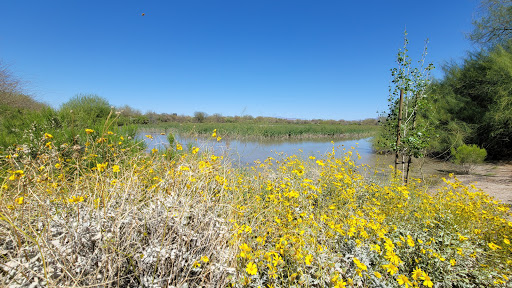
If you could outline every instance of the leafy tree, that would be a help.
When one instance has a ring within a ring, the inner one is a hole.
[[[433,124],[435,133],[429,149],[432,153],[448,155],[446,152],[465,143],[474,143],[486,149],[489,154],[489,159],[512,159],[512,106],[512,41],[502,46],[497,46],[490,50],[470,54],[461,64],[450,64],[445,67],[445,78],[432,85],[432,105],[437,112],[427,116]]]
[[[202,123],[203,123],[206,118],[207,118],[207,114],[204,112],[194,112],[194,118],[197,122]]]
[[[486,47],[493,47],[497,44],[501,44],[505,43],[512,38],[512,0],[483,0],[480,9],[481,15],[479,19],[473,21],[474,27],[473,32],[468,36],[471,40]]]
[[[425,150],[429,143],[430,126],[420,114],[428,107],[427,97],[429,84],[431,80],[429,76],[431,70],[435,67],[431,64],[425,65],[425,59],[427,52],[427,40],[424,50],[423,55],[416,68],[412,66],[407,47],[408,43],[406,30],[404,33],[404,47],[398,52],[396,61],[398,67],[391,69],[393,80],[390,88],[389,107],[389,112],[383,124],[381,139],[382,145],[395,152],[396,157],[395,162],[395,170],[399,164],[401,164],[403,173],[403,179],[406,183],[408,179],[408,174],[413,157],[423,157]]]

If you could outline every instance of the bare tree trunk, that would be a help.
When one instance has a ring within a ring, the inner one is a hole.
[[[412,157],[409,155],[408,157],[406,171],[405,176],[405,180],[404,182],[407,186],[408,181],[410,168],[410,164],[412,163]]]
[[[397,172],[399,161],[398,163],[399,155],[399,148],[400,144],[401,128],[402,115],[403,103],[403,93],[404,93],[403,89],[400,90],[399,109],[398,119],[397,132],[396,150],[395,157],[395,177]],[[403,163],[403,156],[402,154],[402,165]]]
[[[417,94],[416,93],[415,97],[413,113],[412,118],[413,121],[412,125],[414,131],[416,125],[418,100],[419,95]],[[408,181],[410,168],[410,164],[412,163],[412,159],[411,152],[409,152],[407,163],[406,171],[405,174],[405,178],[404,182],[407,186]]]

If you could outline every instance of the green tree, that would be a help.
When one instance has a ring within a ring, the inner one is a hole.
[[[413,67],[409,56],[407,47],[408,43],[406,30],[404,33],[404,46],[399,51],[397,55],[397,67],[391,69],[393,79],[390,87],[389,110],[386,119],[383,123],[383,128],[381,136],[382,145],[395,152],[396,157],[395,162],[395,170],[400,163],[402,167],[403,182],[407,182],[409,170],[413,157],[423,157],[429,142],[430,126],[420,114],[427,109],[429,102],[427,101],[429,82],[430,84],[430,71],[434,68],[433,64],[425,64],[425,58],[427,54],[427,45],[428,41],[426,41],[422,57],[417,66]]]
[[[199,123],[203,123],[207,117],[208,115],[204,112],[194,112],[194,119]]]
[[[460,146],[465,143],[474,143],[486,149],[491,160],[504,159],[512,159],[512,106],[512,41],[502,46],[498,45],[492,49],[470,54],[461,64],[453,63],[445,67],[445,77],[432,85],[433,96],[432,103],[436,112],[428,116],[433,124],[435,132],[429,147],[430,151],[446,155],[451,148]]]
[[[512,39],[512,0],[482,0],[480,8],[480,18],[473,21],[474,28],[471,34],[469,34],[469,38],[474,42],[482,45],[485,47],[493,47],[497,44],[501,44],[505,43],[510,39]]]

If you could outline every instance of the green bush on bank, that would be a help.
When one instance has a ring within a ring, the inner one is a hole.
[[[484,148],[480,148],[476,145],[472,144],[473,145],[460,145],[457,149],[453,148],[451,149],[451,153],[454,158],[454,163],[462,165],[464,172],[468,173],[473,168],[474,164],[478,164],[483,162],[487,156],[487,152]]]
[[[100,138],[109,133],[113,133],[127,137],[134,137],[137,130],[136,125],[129,125],[119,126],[120,114],[115,112],[107,100],[96,95],[78,95],[62,105],[58,110],[46,106],[40,109],[33,109],[24,106],[20,109],[20,105],[0,105],[0,152],[13,145],[23,146],[25,150],[31,151],[31,155],[36,156],[41,140],[37,135],[51,134],[51,145],[56,148],[63,144],[76,145],[86,145],[86,129],[92,129]],[[40,107],[35,104],[29,107]],[[25,98],[18,98],[27,102]],[[28,96],[33,102],[37,102]]]

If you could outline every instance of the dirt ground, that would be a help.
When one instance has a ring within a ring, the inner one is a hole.
[[[427,158],[422,158],[413,160],[411,172],[411,177],[422,179],[429,186],[428,190],[434,191],[442,184],[441,177],[448,177],[449,173],[454,173],[457,178],[464,184],[468,184],[473,183],[476,187],[481,189],[493,197],[512,208],[512,162],[487,163],[475,165],[468,174],[463,173],[461,167],[448,161],[443,161]],[[390,155],[375,155],[370,164],[374,167],[384,169],[394,162],[394,156]]]
[[[472,183],[476,186],[495,198],[502,201],[503,203],[512,207],[512,163],[499,163],[495,164],[483,164],[477,165],[468,175],[456,175],[459,180],[466,184]]]

